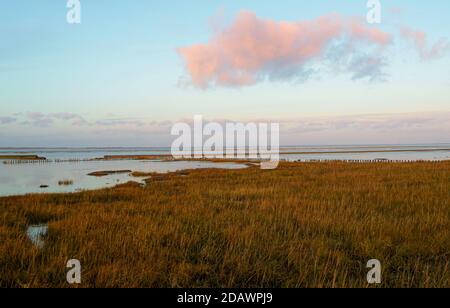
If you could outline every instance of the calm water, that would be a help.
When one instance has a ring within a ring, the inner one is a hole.
[[[146,172],[169,172],[188,169],[207,168],[226,168],[233,169],[246,167],[245,165],[233,163],[181,162],[119,160],[121,161],[92,161],[34,164],[18,164],[12,165],[0,163],[0,196],[17,195],[29,193],[64,192],[74,192],[82,190],[110,187],[133,180],[138,182],[144,179],[132,177],[128,174],[115,174],[102,177],[93,177],[86,175],[92,172],[110,170],[128,170]],[[365,160],[384,159],[401,161],[406,160],[412,161],[419,160],[450,160],[450,144],[437,144],[433,145],[416,145],[342,146],[297,146],[281,148],[281,159],[291,161],[332,160]],[[37,155],[51,160],[60,159],[64,160],[73,159],[89,159],[102,157],[106,155],[161,155],[170,154],[170,148],[51,148],[32,148],[12,149],[0,148],[0,155]],[[74,184],[67,186],[62,186],[57,183],[63,180],[71,180]],[[355,151],[371,151],[366,153],[355,153]],[[301,154],[287,154],[293,152],[301,152]],[[383,152],[394,150],[401,152]],[[49,186],[44,189],[40,186]]]
[[[401,161],[416,161],[420,160],[431,161],[437,161],[450,160],[450,151],[435,151],[433,152],[384,152],[362,153],[339,153],[329,154],[331,153],[323,154],[303,154],[281,155],[282,159],[289,161],[300,161],[323,160],[377,160],[384,159],[382,160]]]
[[[383,151],[397,150],[412,151],[416,150],[416,152],[396,152],[388,155],[384,153],[382,156],[389,156],[389,158],[401,160],[406,159],[420,160],[435,159],[450,159],[450,144],[426,144],[422,145],[360,145],[356,146],[352,145],[328,146],[296,146],[282,147],[280,150],[282,156],[291,156],[283,153],[297,152],[312,153],[314,154],[308,154],[311,159],[320,159],[329,155],[329,159],[342,159],[342,157],[352,159],[355,151],[367,151],[383,153]],[[106,155],[170,155],[170,148],[164,147],[159,148],[0,148],[0,155],[38,155],[50,159],[89,159],[103,157]],[[362,159],[374,159],[373,155],[366,155],[369,153],[362,153]],[[327,152],[346,152],[347,154],[335,156],[335,154]],[[422,152],[426,150],[431,152]],[[381,155],[375,155],[376,158]],[[360,152],[357,157],[361,156]],[[325,152],[328,154],[320,154]]]
[[[170,154],[170,148],[0,148],[0,155],[36,155],[50,159],[60,159],[64,160],[73,159],[87,159],[100,158],[106,155],[159,155]]]
[[[144,178],[131,177],[128,173],[122,174],[114,174],[102,177],[98,177],[88,176],[89,173],[100,171],[128,170],[146,172],[158,172],[163,173],[188,169],[211,168],[234,169],[247,168],[244,164],[230,163],[190,162],[179,161],[175,162],[147,161],[119,160],[121,161],[88,161],[72,163],[72,162],[36,164],[19,164],[15,165],[3,164],[0,160],[0,196],[19,195],[30,193],[63,192],[72,192],[110,187],[130,181],[142,182]],[[73,184],[69,186],[59,185],[58,181],[67,180],[73,181]],[[42,185],[49,187],[45,188],[41,188]]]
[[[438,144],[434,145],[400,145],[396,146],[390,145],[366,146],[332,146],[310,147],[295,147],[283,148],[281,151],[281,158],[285,160],[292,161],[330,160],[379,160],[381,159],[395,161],[414,161],[423,160],[427,161],[434,160],[439,161],[450,160],[450,144]],[[283,154],[283,153],[302,152],[302,154]]]
[[[48,230],[48,226],[45,224],[41,225],[32,225],[27,228],[27,233],[26,231],[27,236],[33,244],[39,248],[41,248],[44,246],[44,242],[43,238],[47,235]]]

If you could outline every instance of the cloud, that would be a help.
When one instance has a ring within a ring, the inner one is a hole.
[[[103,120],[100,120],[96,121],[96,124],[100,126],[142,126],[146,124],[141,121],[142,120],[130,119],[107,119]]]
[[[443,132],[450,131],[450,125],[445,123],[450,123],[450,112],[442,112],[440,113],[431,112],[427,113],[381,114],[354,115],[346,116],[303,118],[284,120],[281,124],[287,134],[306,134],[314,132],[331,132],[336,133],[340,131],[352,131],[393,132],[415,132],[433,129]]]
[[[127,133],[134,134],[161,133],[161,134],[169,132],[173,124],[173,121],[159,121],[141,118],[111,118],[109,119],[103,119],[97,120],[92,126],[97,130],[95,131],[103,133],[107,132]]]
[[[352,59],[348,66],[349,70],[353,72],[352,80],[367,78],[371,81],[381,80],[387,75],[383,72],[383,68],[387,66],[386,62],[383,58],[379,57],[374,57],[369,55],[365,55],[367,56],[356,57]]]
[[[27,112],[26,115],[29,119],[34,120],[39,120],[47,117],[48,116],[44,114],[39,112]]]
[[[114,117],[98,118],[94,120],[88,120],[79,114],[66,112],[47,113],[37,112],[20,112],[10,116],[0,116],[0,125],[16,123],[17,128],[20,126],[35,128],[36,133],[40,129],[49,129],[53,130],[57,129],[62,132],[80,132],[84,133],[88,132],[95,135],[111,135],[109,136],[122,135],[133,136],[133,134],[138,135],[159,134],[163,135],[169,133],[173,122],[166,120],[159,121],[146,118],[124,118]]]
[[[429,46],[426,33],[422,31],[414,30],[407,27],[401,27],[401,37],[413,43],[419,54],[422,60],[432,60],[442,58],[446,53],[450,51],[450,44],[448,40],[443,38],[439,40],[430,46]]]
[[[301,117],[282,120],[280,126],[280,136],[282,144],[312,144],[335,145],[340,144],[344,145],[355,144],[416,144],[449,143],[450,129],[450,112],[441,112],[406,113],[394,114],[367,114],[343,116],[327,116]]]
[[[46,128],[51,126],[54,122],[52,118],[45,114],[38,112],[27,112],[26,115],[26,119],[28,119],[21,123],[24,125],[29,125],[42,128]]]
[[[341,116],[298,116],[292,115],[288,118],[279,118],[275,117],[263,118],[252,117],[239,119],[238,121],[261,123],[262,122],[280,123],[280,138],[282,144],[287,145],[304,144],[386,144],[390,143],[405,144],[430,143],[437,142],[448,143],[450,134],[450,112],[446,111],[436,112],[407,113],[399,114],[368,114]],[[94,121],[82,129],[78,127],[58,126],[64,124],[63,120],[55,121],[51,130],[30,129],[24,126],[22,130],[9,129],[3,131],[2,140],[3,146],[73,146],[132,146],[169,146],[173,139],[170,135],[171,126],[176,122],[193,122],[191,117],[174,121],[155,120],[142,118],[114,118],[104,119],[105,123],[114,123],[114,125],[99,125]],[[30,113],[21,113],[15,125],[20,126],[22,120],[26,120],[33,123],[27,115],[40,121],[56,114]],[[212,121],[223,124],[227,122],[236,122],[234,118],[204,118],[205,123]],[[71,123],[76,116],[58,115]],[[144,125],[133,125],[133,121],[138,122]],[[5,118],[10,118],[9,116],[0,117],[0,122]]]
[[[89,125],[89,122],[87,121],[81,116],[77,114],[71,113],[55,113],[50,116],[52,117],[59,120],[72,121],[72,125],[77,126]]]
[[[393,41],[391,35],[378,29],[369,27],[363,20],[355,18],[345,18],[336,14],[325,15],[314,20],[293,22],[283,21],[276,21],[259,18],[252,12],[245,11],[238,14],[235,20],[229,27],[215,33],[208,43],[179,48],[178,52],[183,59],[192,84],[201,88],[207,88],[213,86],[249,86],[265,80],[307,80],[314,71],[313,66],[326,60],[329,54],[329,48],[336,45],[345,46],[347,62],[354,62],[348,65],[344,69],[354,74],[353,79],[369,77],[374,73],[379,73],[373,66],[382,60],[375,60],[382,49]],[[360,52],[366,48],[376,48],[375,52],[357,64],[353,57],[362,59]],[[364,48],[355,48],[361,44]]]
[[[65,112],[45,114],[40,112],[26,112],[25,115],[25,121],[21,122],[24,125],[29,125],[37,127],[46,128],[51,126],[57,121],[70,122],[71,125],[76,126],[90,125],[88,121],[87,121],[80,115],[73,113],[69,113]]]
[[[0,123],[1,125],[13,123],[17,121],[17,119],[12,117],[0,117]]]

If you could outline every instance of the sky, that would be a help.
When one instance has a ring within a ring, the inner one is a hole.
[[[382,24],[368,24],[366,20],[368,10],[366,0],[271,1],[267,0],[177,0],[159,1],[81,0],[81,24],[68,24],[66,18],[68,10],[66,0],[12,1],[0,0],[0,147],[51,146],[169,146],[172,140],[170,129],[174,122],[188,121],[198,114],[211,121],[268,121],[281,123],[281,143],[285,145],[340,144],[391,144],[450,143],[450,4],[449,0],[423,1],[381,0]]]

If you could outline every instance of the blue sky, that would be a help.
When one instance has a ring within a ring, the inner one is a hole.
[[[383,68],[383,79],[373,82],[363,79],[354,80],[347,74],[321,73],[305,81],[283,80],[272,81],[268,79],[246,87],[211,87],[203,90],[189,83],[189,73],[177,49],[198,44],[206,44],[215,34],[214,30],[219,24],[225,29],[243,9],[252,12],[262,20],[285,21],[293,22],[313,19],[334,12],[343,16],[364,18],[367,11],[365,0],[343,1],[279,1],[257,0],[198,1],[82,0],[82,24],[70,26],[66,21],[66,1],[42,0],[38,1],[17,0],[0,2],[0,146],[108,146],[157,146],[170,144],[170,123],[199,114],[211,119],[227,119],[241,121],[264,119],[287,123],[282,140],[289,144],[358,143],[399,143],[450,142],[449,116],[450,110],[450,57],[448,53],[429,61],[422,60],[411,42],[397,38],[398,29],[404,26],[426,33],[429,47],[442,38],[450,38],[449,1],[441,0],[431,2],[382,0],[383,23],[378,28],[395,36],[395,41],[383,55],[388,64]],[[359,126],[338,131],[335,124],[362,118],[371,118],[364,131]],[[321,130],[305,129],[305,123],[320,123]],[[374,126],[373,117],[382,124]]]

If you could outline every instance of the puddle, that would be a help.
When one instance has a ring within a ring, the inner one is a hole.
[[[47,235],[48,231],[48,225],[44,224],[40,224],[42,225],[32,225],[28,227],[27,232],[27,236],[36,247],[41,248],[44,246],[44,242],[43,237]]]

